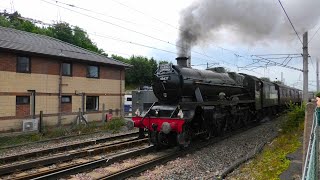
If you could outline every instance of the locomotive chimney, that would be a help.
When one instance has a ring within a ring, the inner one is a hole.
[[[191,67],[191,61],[189,60],[191,60],[190,56],[188,57],[178,57],[176,58],[177,62],[178,67],[179,66],[186,67]]]

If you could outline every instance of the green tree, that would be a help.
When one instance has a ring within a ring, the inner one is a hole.
[[[156,71],[158,67],[158,65],[157,61],[153,58],[148,59],[147,57],[139,56],[132,56],[128,59],[121,56],[116,55],[112,55],[112,59],[113,58],[122,62],[128,63],[129,64],[133,66],[127,70],[126,71],[126,86],[133,87],[137,87],[146,85],[151,86],[153,81],[155,77],[154,74]],[[160,61],[160,63],[169,63],[166,61]]]
[[[75,43],[75,41],[73,37],[73,31],[71,27],[70,27],[68,23],[59,23],[54,25],[52,25],[54,26],[49,28],[52,28],[53,36],[53,37],[63,41],[66,42],[73,44]]]
[[[74,28],[72,27],[67,23],[63,22],[55,24],[49,27],[39,27],[37,26],[33,23],[21,17],[21,15],[17,12],[16,12],[12,14],[6,13],[0,16],[0,26],[13,28],[16,29],[29,32],[40,34],[56,38],[63,41],[83,48],[92,51],[96,52],[105,56],[108,56],[103,50],[98,48],[95,43],[92,42],[87,33],[87,32],[76,26]]]
[[[120,61],[126,63],[130,64],[130,60],[121,56],[113,54],[111,56],[112,58]]]

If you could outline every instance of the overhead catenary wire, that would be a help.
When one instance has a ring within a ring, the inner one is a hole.
[[[123,29],[127,30],[146,37],[159,41],[164,43],[169,44],[176,47],[183,48],[179,46],[178,46],[175,44],[168,41],[163,40],[159,38],[155,37],[152,36],[144,33],[138,32],[140,31],[133,30],[129,28],[104,20],[87,14],[73,10],[63,6],[49,2],[46,0],[39,0],[52,5],[57,6],[75,13],[80,14],[87,17],[103,22],[117,27]],[[214,58],[196,51],[190,51],[193,53],[201,55],[208,58],[212,59]],[[234,66],[236,65],[234,65],[225,61],[221,60],[223,63],[228,64]]]
[[[148,14],[136,9],[129,6],[123,3],[113,0],[112,1],[114,2],[129,9],[131,9],[143,15],[147,15],[145,16],[153,19],[161,23],[169,26],[180,31],[182,31],[181,29],[171,24],[159,19],[152,16],[153,15]],[[98,14],[107,16],[118,20],[123,21],[129,23],[136,24],[138,24],[133,22],[119,18],[104,14],[105,13],[96,12],[96,11],[85,8],[80,7],[73,4],[70,4],[55,0],[50,0],[52,1],[66,5],[71,7],[76,8],[90,12]],[[237,56],[243,58],[250,60],[246,57],[242,55],[240,55],[240,53],[233,50],[228,49],[220,46],[214,45],[222,50],[228,51],[228,52],[232,53]],[[208,57],[205,53],[202,54],[198,52],[194,51],[191,51],[194,53],[207,56]],[[178,47],[180,47],[175,44],[171,43],[170,44],[175,46]],[[225,62],[226,64],[233,65],[233,64]],[[181,46],[180,48],[182,48]],[[211,56],[210,58],[212,58]]]
[[[302,45],[303,43],[295,28],[292,22],[287,13],[280,0],[278,0],[278,1],[282,8],[284,12],[290,23],[298,38],[301,43]]]
[[[152,49],[165,52],[167,53],[174,54],[175,54],[176,56],[177,52],[172,51],[159,48],[156,47],[143,44],[131,41],[125,40],[118,38],[110,36],[102,35],[94,33],[87,33],[94,36],[98,36],[98,37],[110,39],[121,42],[126,43],[127,43],[143,47]],[[210,59],[202,59],[197,57],[193,57],[193,59],[196,59],[204,61],[213,61],[218,64],[220,63],[216,60]]]
[[[303,70],[288,65],[292,59],[301,58],[302,56],[302,54],[294,53],[291,54],[267,54],[255,55],[251,55],[251,56],[256,58],[252,58],[253,61],[254,62],[247,65],[240,67],[237,68],[241,69],[247,69],[251,68],[251,70],[254,69],[271,67],[272,66],[284,67],[290,69],[301,71]],[[275,60],[280,60],[283,59],[282,63],[274,61]],[[266,64],[262,65],[261,65],[261,62]],[[267,57],[270,56],[272,57]]]
[[[180,31],[182,31],[181,29],[175,26],[164,21],[154,17],[149,14],[145,13],[141,11],[131,7],[123,3],[119,2],[115,0],[110,0],[125,7],[133,10],[143,15],[147,15],[146,16],[155,20],[161,23],[169,26]]]
[[[50,0],[56,3],[59,3],[70,7],[79,9],[85,11],[96,14],[108,17],[116,20],[130,24],[137,26],[145,26],[144,24],[140,24],[135,22],[124,19],[109,15],[109,14],[99,12],[89,9],[74,5],[75,4],[70,4],[55,0]],[[152,29],[158,31],[162,32],[164,31],[153,27],[152,28]],[[151,26],[147,26],[145,27],[151,28]]]
[[[318,32],[320,30],[320,26],[319,26],[315,33],[313,35],[310,39],[308,43],[309,44]]]
[[[106,38],[114,40],[125,43],[127,43],[139,46],[156,50],[166,52],[166,53],[177,54],[176,52],[171,51],[155,47],[147,45],[140,43],[130,41],[110,36],[98,34],[96,33],[91,33],[84,31],[80,29],[74,29],[74,31],[79,31],[92,35],[104,38]],[[44,24],[48,26],[52,26],[54,24],[46,23],[45,23],[39,20],[37,20],[30,18],[23,17],[19,17],[20,19],[34,22],[35,23],[39,23]],[[203,59],[193,56],[193,59],[196,59],[208,62],[209,61],[213,61],[215,62],[211,64],[219,64],[219,62],[211,59]],[[128,56],[130,56],[129,55],[125,53],[120,53]],[[76,26],[70,25],[71,27],[75,27]],[[75,53],[79,53],[81,52],[77,52]]]

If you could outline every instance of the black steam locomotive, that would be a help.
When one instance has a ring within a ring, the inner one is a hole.
[[[258,121],[266,116],[274,114],[280,111],[290,102],[297,103],[301,103],[301,94],[300,90],[283,85],[265,81],[253,76],[231,72],[225,72],[224,68],[218,67],[207,70],[203,70],[193,69],[186,66],[187,58],[177,58],[178,65],[166,64],[161,64],[156,72],[156,80],[153,85],[153,91],[158,100],[152,105],[148,111],[141,113],[137,109],[136,116],[132,118],[135,127],[148,129],[149,137],[152,143],[158,146],[179,144],[181,146],[188,146],[193,136],[200,136],[207,139],[213,136],[218,136],[227,131],[239,128],[252,121]]]

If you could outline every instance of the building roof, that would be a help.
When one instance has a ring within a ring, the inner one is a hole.
[[[35,53],[45,55],[68,58],[107,64],[119,66],[130,67],[131,65],[122,62],[99,54],[79,47],[48,36],[31,33],[14,29],[2,27],[0,25],[0,48],[25,52]]]

